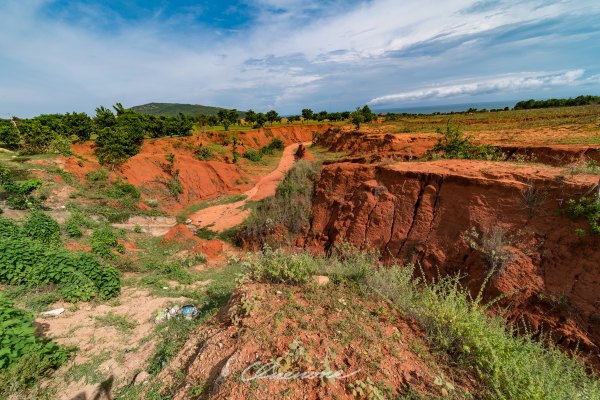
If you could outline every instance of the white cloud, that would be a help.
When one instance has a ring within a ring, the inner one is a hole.
[[[0,25],[3,29],[0,39],[0,111],[24,115],[42,112],[92,111],[95,106],[119,101],[131,105],[152,101],[194,102],[232,107],[260,109],[273,104],[285,112],[297,112],[299,106],[350,107],[382,92],[383,88],[403,87],[406,80],[431,81],[438,77],[424,74],[452,76],[458,71],[445,70],[446,56],[421,56],[408,59],[393,58],[389,54],[443,38],[453,38],[489,32],[497,28],[572,15],[600,13],[600,4],[595,0],[567,0],[550,3],[539,0],[510,1],[491,7],[477,8],[477,12],[463,12],[476,2],[472,0],[371,0],[352,7],[342,0],[334,0],[324,4],[317,0],[246,0],[252,4],[263,8],[240,33],[227,34],[205,27],[183,35],[172,31],[177,21],[160,21],[159,17],[147,21],[132,23],[108,32],[38,14],[38,10],[53,0],[1,0],[0,5]],[[86,10],[85,25],[92,25],[94,20],[105,20],[96,6]],[[572,77],[558,74],[548,78],[547,84],[558,85]],[[572,69],[586,67],[573,61],[573,65],[554,67]],[[512,70],[540,70],[540,65],[530,68],[511,66]],[[477,49],[478,42],[470,36],[468,48]],[[261,61],[249,65],[250,58]],[[477,63],[476,59],[463,62]]]
[[[442,99],[463,96],[473,96],[494,93],[546,88],[554,86],[563,86],[578,83],[585,71],[581,69],[567,71],[553,72],[527,72],[501,75],[495,77],[477,78],[404,92],[378,97],[370,100],[368,104],[377,105],[395,103]]]

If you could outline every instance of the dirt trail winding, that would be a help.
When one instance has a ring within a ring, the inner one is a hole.
[[[267,175],[261,178],[259,182],[249,190],[245,192],[246,198],[238,202],[213,206],[201,210],[190,216],[191,223],[198,226],[210,227],[211,230],[219,232],[233,227],[242,223],[249,215],[252,210],[243,208],[247,201],[258,201],[275,194],[278,184],[284,177],[287,172],[293,165],[295,161],[295,152],[300,144],[296,143],[285,147],[282,156],[276,169]],[[305,142],[304,145],[307,146],[312,142]]]

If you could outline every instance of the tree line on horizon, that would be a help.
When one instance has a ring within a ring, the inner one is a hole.
[[[85,142],[95,137],[94,151],[101,164],[113,168],[121,164],[140,151],[144,138],[154,138],[178,136],[190,136],[195,123],[201,126],[215,126],[222,125],[226,131],[233,124],[249,124],[256,128],[261,127],[268,123],[281,122],[282,118],[277,111],[271,110],[265,113],[248,110],[242,119],[238,110],[220,110],[217,115],[202,115],[190,116],[179,113],[178,117],[143,114],[124,107],[121,103],[117,103],[111,109],[103,106],[95,108],[95,114],[92,118],[85,113],[45,114],[30,118],[22,118],[0,119],[0,146],[27,155],[49,153],[71,154],[71,143],[76,142]],[[310,109],[303,109],[301,115],[285,117],[288,122],[311,120],[320,121],[339,121],[349,119],[359,128],[361,122],[369,122],[376,117],[366,105],[352,113],[348,112],[329,113],[325,111],[315,113]]]
[[[600,104],[600,96],[586,95],[582,95],[574,98],[554,98],[543,100],[538,100],[532,99],[520,101],[515,105],[514,110],[548,108],[559,107],[580,106],[596,104]]]

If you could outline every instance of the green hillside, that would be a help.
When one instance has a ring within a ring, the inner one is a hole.
[[[180,112],[187,115],[196,115],[200,114],[211,115],[215,115],[224,108],[208,106],[191,104],[167,103],[149,103],[147,104],[131,107],[133,111],[144,114],[172,116],[177,116]],[[243,116],[244,112],[239,113]]]

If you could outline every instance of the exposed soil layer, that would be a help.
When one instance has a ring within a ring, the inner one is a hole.
[[[573,350],[577,345],[591,364],[599,366],[600,322],[600,236],[580,236],[575,233],[578,228],[587,228],[587,222],[570,220],[560,212],[567,199],[580,197],[598,184],[598,176],[588,175],[561,176],[561,169],[541,165],[456,160],[398,163],[393,165],[345,163],[325,165],[317,185],[313,211],[312,238],[307,245],[318,250],[327,250],[337,243],[347,241],[359,247],[377,249],[388,262],[419,263],[428,275],[460,273],[465,275],[465,283],[474,291],[478,290],[490,270],[489,255],[468,242],[480,242],[499,227],[505,235],[494,250],[507,252],[511,257],[494,273],[486,289],[488,300],[502,294],[510,294],[504,305],[511,304],[506,316],[513,321],[525,320],[533,333],[549,333],[555,342]],[[475,239],[464,234],[473,229],[480,237]]]
[[[423,334],[418,325],[389,306],[378,301],[362,298],[350,290],[338,287],[326,286],[291,287],[283,285],[248,284],[239,288],[216,319],[201,327],[188,341],[180,353],[158,377],[164,395],[174,399],[251,399],[269,399],[283,397],[287,399],[355,399],[352,389],[359,381],[373,383],[364,388],[364,398],[391,398],[408,393],[438,396],[443,395],[445,389],[434,383],[441,375],[450,382],[459,398],[466,393],[477,396],[477,380],[468,373],[439,364],[423,339]],[[319,378],[282,380],[267,378],[243,381],[257,375],[256,368],[243,372],[253,364],[267,365],[277,359],[283,369],[274,372],[295,374],[304,372],[339,371],[346,378],[334,379],[326,383]]]
[[[253,178],[232,162],[232,135],[238,137],[237,151],[241,154],[248,148],[257,149],[268,144],[275,138],[279,138],[287,145],[303,142],[311,141],[314,134],[320,134],[328,129],[330,125],[300,125],[298,126],[265,128],[244,132],[229,133],[225,132],[197,132],[191,137],[153,139],[145,140],[140,153],[131,158],[119,168],[110,174],[112,180],[121,179],[140,188],[144,199],[159,199],[159,208],[171,215],[186,205],[224,194],[239,194],[253,187]],[[63,160],[65,170],[73,174],[83,181],[88,172],[98,170],[100,166],[94,154],[93,143],[88,142],[81,144],[74,144],[72,150],[79,157],[68,157]],[[205,161],[194,158],[194,150],[199,144],[206,145],[217,143],[219,151],[214,151],[213,160]],[[174,179],[180,182],[183,193],[177,194],[172,193],[169,188]],[[173,164],[169,165],[165,157],[170,154],[175,155]]]
[[[402,160],[407,161],[423,157],[427,151],[432,149],[442,135],[435,133],[384,133],[377,129],[376,133],[372,133],[373,129],[361,129],[361,131],[353,131],[349,127],[339,128],[335,127],[319,136],[317,143],[334,152],[345,152],[347,156],[363,162],[380,161],[384,159]],[[561,166],[579,162],[593,160],[600,163],[600,145],[564,145],[560,144],[552,145],[545,145],[536,142],[529,144],[496,139],[488,135],[474,135],[473,140],[480,143],[490,144],[498,148],[504,155],[505,161],[517,161],[535,163],[541,163],[556,166]]]

